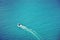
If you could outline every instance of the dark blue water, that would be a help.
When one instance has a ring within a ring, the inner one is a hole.
[[[0,40],[37,40],[36,37],[35,37],[30,33],[22,29],[17,27],[17,23],[20,23],[33,30],[37,32],[38,33],[41,40],[60,40],[60,1],[58,0],[0,0]]]

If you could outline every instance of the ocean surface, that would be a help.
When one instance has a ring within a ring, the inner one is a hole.
[[[19,23],[25,26],[30,29],[31,29],[37,33],[38,33],[37,36],[39,36],[40,40],[60,40],[60,0],[0,0],[0,40],[39,40],[37,38],[30,33],[25,30],[22,29],[17,27],[18,22]]]

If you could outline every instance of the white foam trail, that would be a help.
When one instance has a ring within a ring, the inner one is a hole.
[[[29,32],[33,35],[39,40],[41,39],[37,36],[35,30],[34,32],[25,26],[21,25],[18,24],[17,26]]]

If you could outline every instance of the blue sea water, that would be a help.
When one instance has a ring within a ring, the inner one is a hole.
[[[20,23],[33,30],[37,32],[39,37],[40,37],[40,40],[60,40],[60,1],[58,0],[0,0],[0,40],[37,40],[37,38],[35,37],[30,33],[22,29],[17,27],[17,23]]]

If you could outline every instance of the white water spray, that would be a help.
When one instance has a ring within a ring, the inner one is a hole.
[[[28,31],[29,32],[39,40],[40,40],[40,37],[35,33],[38,33],[34,31],[33,33],[33,30],[31,30],[25,26],[21,25],[22,24],[17,24],[18,27],[23,29],[24,30]]]

